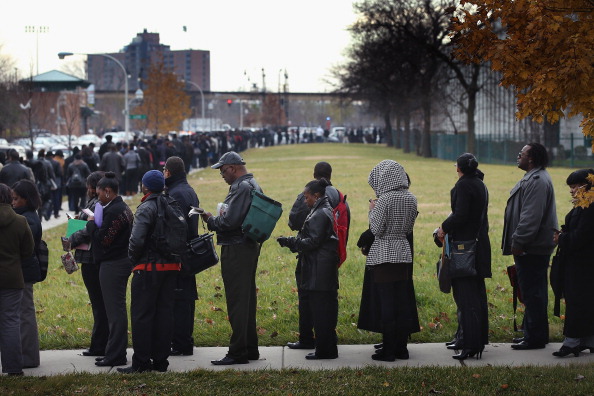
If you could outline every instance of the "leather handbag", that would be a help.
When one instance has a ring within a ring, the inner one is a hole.
[[[476,250],[480,231],[483,226],[488,204],[486,204],[481,215],[480,223],[476,237],[472,240],[458,241],[450,240],[449,259],[450,259],[449,272],[450,279],[477,276],[478,274],[476,267]],[[488,198],[488,192],[486,192],[487,196]]]
[[[205,233],[194,238],[187,243],[188,247],[186,253],[182,255],[182,270],[184,274],[195,275],[215,265],[219,262],[219,258],[213,242],[213,233]]]
[[[464,277],[477,276],[476,263],[476,248],[477,240],[476,240],[460,241],[452,241],[450,248],[450,256],[449,275],[451,279]]]

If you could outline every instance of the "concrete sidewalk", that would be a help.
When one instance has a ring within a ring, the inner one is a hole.
[[[332,360],[306,360],[304,356],[312,350],[294,350],[284,347],[260,347],[260,359],[246,364],[227,366],[214,366],[209,362],[224,357],[227,351],[227,347],[208,347],[194,348],[194,356],[173,356],[169,358],[169,372],[185,372],[198,369],[217,370],[256,370],[307,369],[312,370],[350,368],[360,368],[371,365],[384,367],[463,366],[473,367],[488,366],[547,366],[594,363],[594,353],[584,352],[578,357],[557,358],[550,354],[560,348],[561,343],[551,343],[545,349],[525,351],[515,351],[506,343],[494,343],[487,345],[480,361],[472,358],[464,361],[458,361],[452,358],[454,351],[447,350],[443,343],[427,343],[423,344],[409,344],[410,359],[391,362],[377,362],[372,360],[373,345],[339,345],[339,358]],[[102,367],[95,366],[95,358],[82,356],[80,350],[41,350],[41,366],[33,369],[24,369],[25,375],[32,376],[44,376],[84,372],[93,373],[117,373],[116,368]],[[128,364],[131,364],[132,349],[128,349]]]

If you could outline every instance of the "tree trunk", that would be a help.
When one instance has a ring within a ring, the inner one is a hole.
[[[477,91],[472,89],[469,93],[468,101],[467,114],[467,125],[468,129],[467,138],[467,152],[471,153],[476,154],[476,146],[475,119],[476,103],[476,99]]]
[[[467,152],[475,154],[477,149],[476,144],[476,124],[475,120],[476,104],[476,98],[479,90],[478,83],[478,79],[481,69],[481,65],[477,64],[472,66],[472,74],[470,84],[466,90],[468,95],[468,105],[466,110],[468,135],[467,138]]]
[[[384,135],[386,140],[387,146],[390,147],[394,146],[392,139],[392,128],[390,110],[386,110],[384,114],[385,131]]]
[[[428,93],[424,95],[423,102],[423,113],[424,123],[422,135],[421,140],[421,148],[420,153],[423,157],[427,158],[431,157],[431,143],[430,139],[431,135],[431,109],[430,88]]]
[[[397,114],[396,123],[396,132],[395,136],[396,140],[397,141],[393,142],[395,148],[397,149],[401,149],[402,148],[401,139],[402,129],[401,122],[402,124],[401,114],[399,113]]]
[[[410,140],[411,134],[410,121],[410,113],[407,109],[404,113],[404,126],[403,147],[403,152],[406,153],[410,153]]]

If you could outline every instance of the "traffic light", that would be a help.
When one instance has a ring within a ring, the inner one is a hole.
[[[231,99],[227,99],[227,102],[228,106],[231,106],[233,102],[233,100]]]

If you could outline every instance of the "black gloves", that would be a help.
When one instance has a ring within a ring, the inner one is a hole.
[[[288,247],[288,238],[286,237],[279,237],[278,236],[277,241],[281,247]]]

